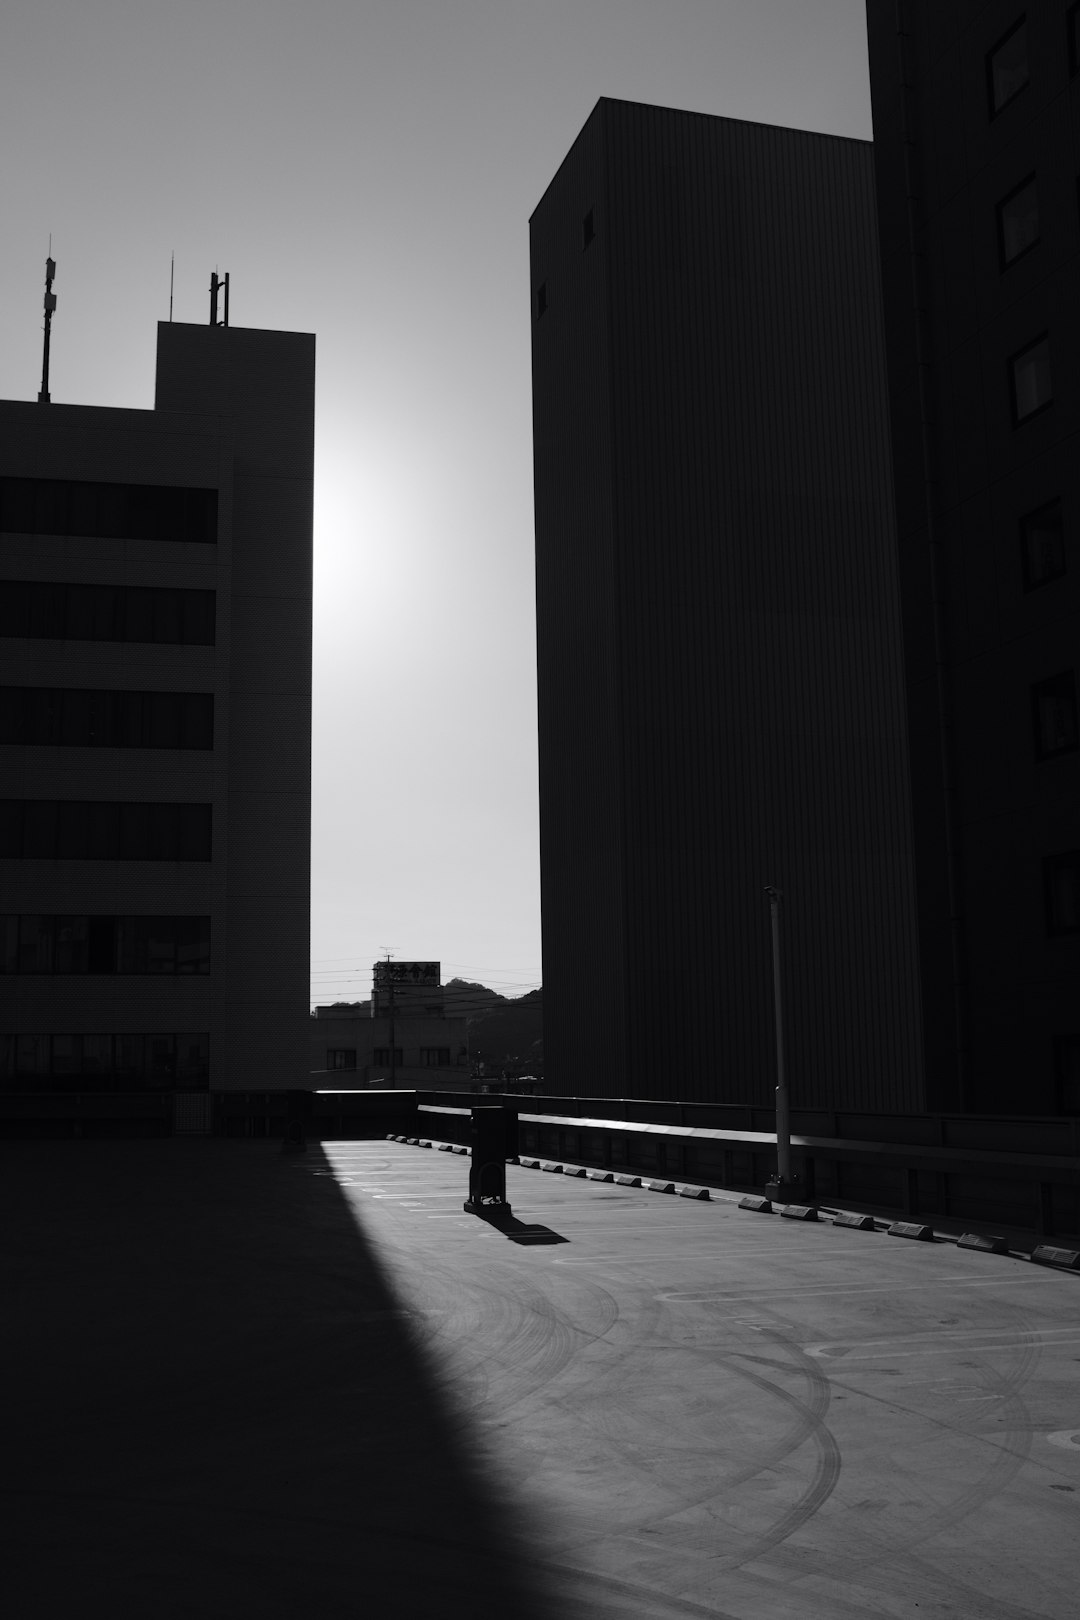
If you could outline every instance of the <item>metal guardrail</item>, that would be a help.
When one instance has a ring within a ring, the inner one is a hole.
[[[885,1138],[811,1134],[799,1128],[808,1116],[792,1114],[792,1155],[805,1200],[905,1219],[929,1217],[943,1224],[988,1225],[1004,1231],[1044,1236],[1080,1234],[1080,1158],[1075,1151],[1076,1121],[985,1120],[968,1116],[831,1116],[834,1125],[881,1124]],[[504,1099],[517,1114],[521,1153],[748,1192],[759,1192],[776,1169],[776,1131],[761,1128],[761,1110],[739,1110],[748,1123],[722,1126],[612,1117],[605,1101],[604,1116],[584,1111],[595,1107],[597,1099]],[[468,1140],[468,1099],[420,1094],[418,1114],[424,1134],[460,1143]],[[684,1108],[696,1118],[697,1105],[657,1105],[668,1114]],[[637,1102],[628,1104],[626,1114],[650,1111]],[[1011,1140],[1021,1144],[1012,1151],[993,1145]],[[1033,1151],[1034,1142],[1066,1151]],[[908,1133],[924,1140],[901,1140]]]
[[[1080,1236],[1080,1119],[1016,1119],[975,1116],[898,1116],[792,1110],[793,1161],[808,1200],[885,1215],[991,1225],[1003,1231]],[[0,1092],[0,1136],[9,1138],[108,1137],[141,1138],[207,1134],[238,1139],[285,1139],[291,1132],[326,1140],[423,1133],[466,1146],[475,1093],[364,1089],[353,1091],[218,1090],[204,1094],[161,1092]],[[488,1094],[518,1115],[520,1152],[743,1191],[760,1191],[777,1165],[772,1111],[741,1106]]]

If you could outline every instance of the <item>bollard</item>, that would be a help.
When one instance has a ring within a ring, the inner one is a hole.
[[[469,1196],[463,1207],[466,1212],[490,1218],[511,1214],[511,1209],[506,1197],[506,1163],[508,1142],[507,1113],[501,1105],[480,1105],[471,1109],[472,1153],[470,1163]]]

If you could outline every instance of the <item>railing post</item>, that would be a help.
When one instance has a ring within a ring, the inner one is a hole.
[[[780,936],[780,917],[781,891],[770,885],[765,890],[770,902],[771,920],[777,1079],[775,1091],[775,1127],[777,1150],[777,1169],[775,1175],[766,1185],[766,1194],[771,1199],[792,1204],[799,1195],[798,1178],[792,1175],[790,1132],[790,1098],[786,1081],[782,1001]]]

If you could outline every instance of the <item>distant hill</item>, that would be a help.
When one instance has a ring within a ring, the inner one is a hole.
[[[449,1016],[463,1016],[467,1019],[469,1055],[473,1061],[483,1061],[488,1077],[497,1077],[505,1067],[511,1074],[543,1074],[543,991],[539,989],[517,998],[508,998],[481,984],[455,978],[444,985],[445,1012]]]

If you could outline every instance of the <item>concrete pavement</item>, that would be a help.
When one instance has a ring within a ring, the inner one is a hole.
[[[508,1235],[464,1213],[468,1160],[391,1142],[329,1143],[292,1156],[267,1143],[177,1142],[7,1144],[2,1150],[6,1299],[17,1301],[4,1381],[14,1398],[7,1456],[8,1583],[15,1572],[21,1618],[105,1605],[113,1616],[396,1615],[738,1616],[740,1620],[852,1620],[881,1615],[1016,1620],[1075,1615],[1080,1484],[1080,1279],[1016,1259],[739,1211],[735,1197],[705,1202],[512,1167],[507,1174],[517,1227]]]

